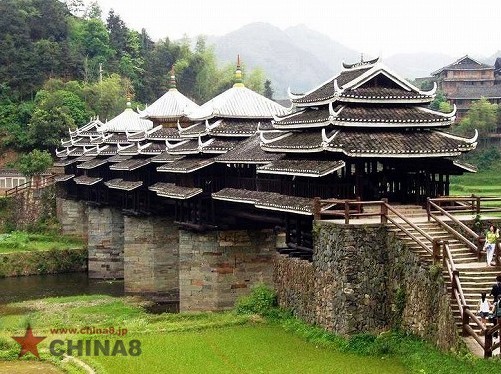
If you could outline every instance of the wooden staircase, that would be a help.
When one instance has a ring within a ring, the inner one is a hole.
[[[493,298],[488,296],[497,275],[501,273],[501,269],[497,267],[491,267],[487,266],[484,257],[479,261],[476,254],[471,251],[466,245],[458,240],[443,228],[436,222],[428,222],[425,209],[421,209],[421,213],[416,208],[411,219],[415,225],[424,231],[433,238],[443,240],[448,242],[454,263],[459,271],[459,277],[466,302],[472,311],[476,313],[478,309],[478,303],[481,296],[481,292],[485,292],[491,302]],[[430,265],[434,262],[432,256],[405,233],[394,225],[389,223],[389,230],[395,232],[396,237],[403,242],[406,247],[420,257],[422,261]],[[452,290],[449,275],[444,268],[443,276],[448,290],[451,294],[451,304],[457,327],[461,334],[462,324],[460,311],[455,298],[452,297]],[[430,252],[432,250],[432,244],[417,230],[409,226],[407,228],[413,235],[429,245]],[[476,324],[470,322],[470,326],[479,334],[480,330]]]

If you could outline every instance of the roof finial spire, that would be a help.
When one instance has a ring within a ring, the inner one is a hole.
[[[170,71],[170,78],[169,87],[169,91],[173,90],[177,90],[176,83],[174,67],[174,65],[173,65]]]
[[[361,61],[359,62],[364,62],[363,56],[364,58],[363,53],[362,51],[361,56]]]
[[[237,68],[235,74],[235,82],[233,86],[234,87],[244,87],[242,76],[241,68],[240,63],[240,57],[238,53],[237,58]]]

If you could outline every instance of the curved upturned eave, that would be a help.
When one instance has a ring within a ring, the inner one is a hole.
[[[331,122],[333,125],[341,127],[360,128],[420,128],[424,127],[429,128],[433,128],[448,127],[454,122],[449,120],[437,121],[421,121],[417,120],[411,121],[393,121],[395,122],[387,121],[360,121],[356,120],[350,121],[333,119]]]
[[[325,150],[331,152],[341,153],[347,156],[355,158],[355,157],[364,158],[433,158],[452,157],[456,157],[462,154],[465,151],[457,150],[447,150],[435,152],[395,152],[381,152],[375,151],[371,152],[355,150],[354,151],[350,151],[343,149],[331,147],[326,147]]]

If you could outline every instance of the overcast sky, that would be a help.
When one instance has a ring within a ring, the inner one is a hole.
[[[191,37],[199,35],[223,35],[251,22],[266,22],[283,29],[303,23],[310,28],[328,35],[334,40],[350,48],[369,55],[390,56],[397,53],[422,52],[440,52],[455,57],[466,55],[487,57],[501,49],[501,2],[492,0],[410,0],[266,0],[237,1],[223,0],[182,0],[178,1],[160,0],[97,0],[105,19],[110,7],[119,15],[129,28],[139,30],[144,27],[154,40],[167,37],[172,40],[179,39],[185,34]]]

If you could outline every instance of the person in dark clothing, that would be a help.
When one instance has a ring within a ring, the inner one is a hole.
[[[489,295],[493,297],[493,302],[495,302],[501,294],[501,275],[498,275],[496,278],[496,282],[493,286]]]

